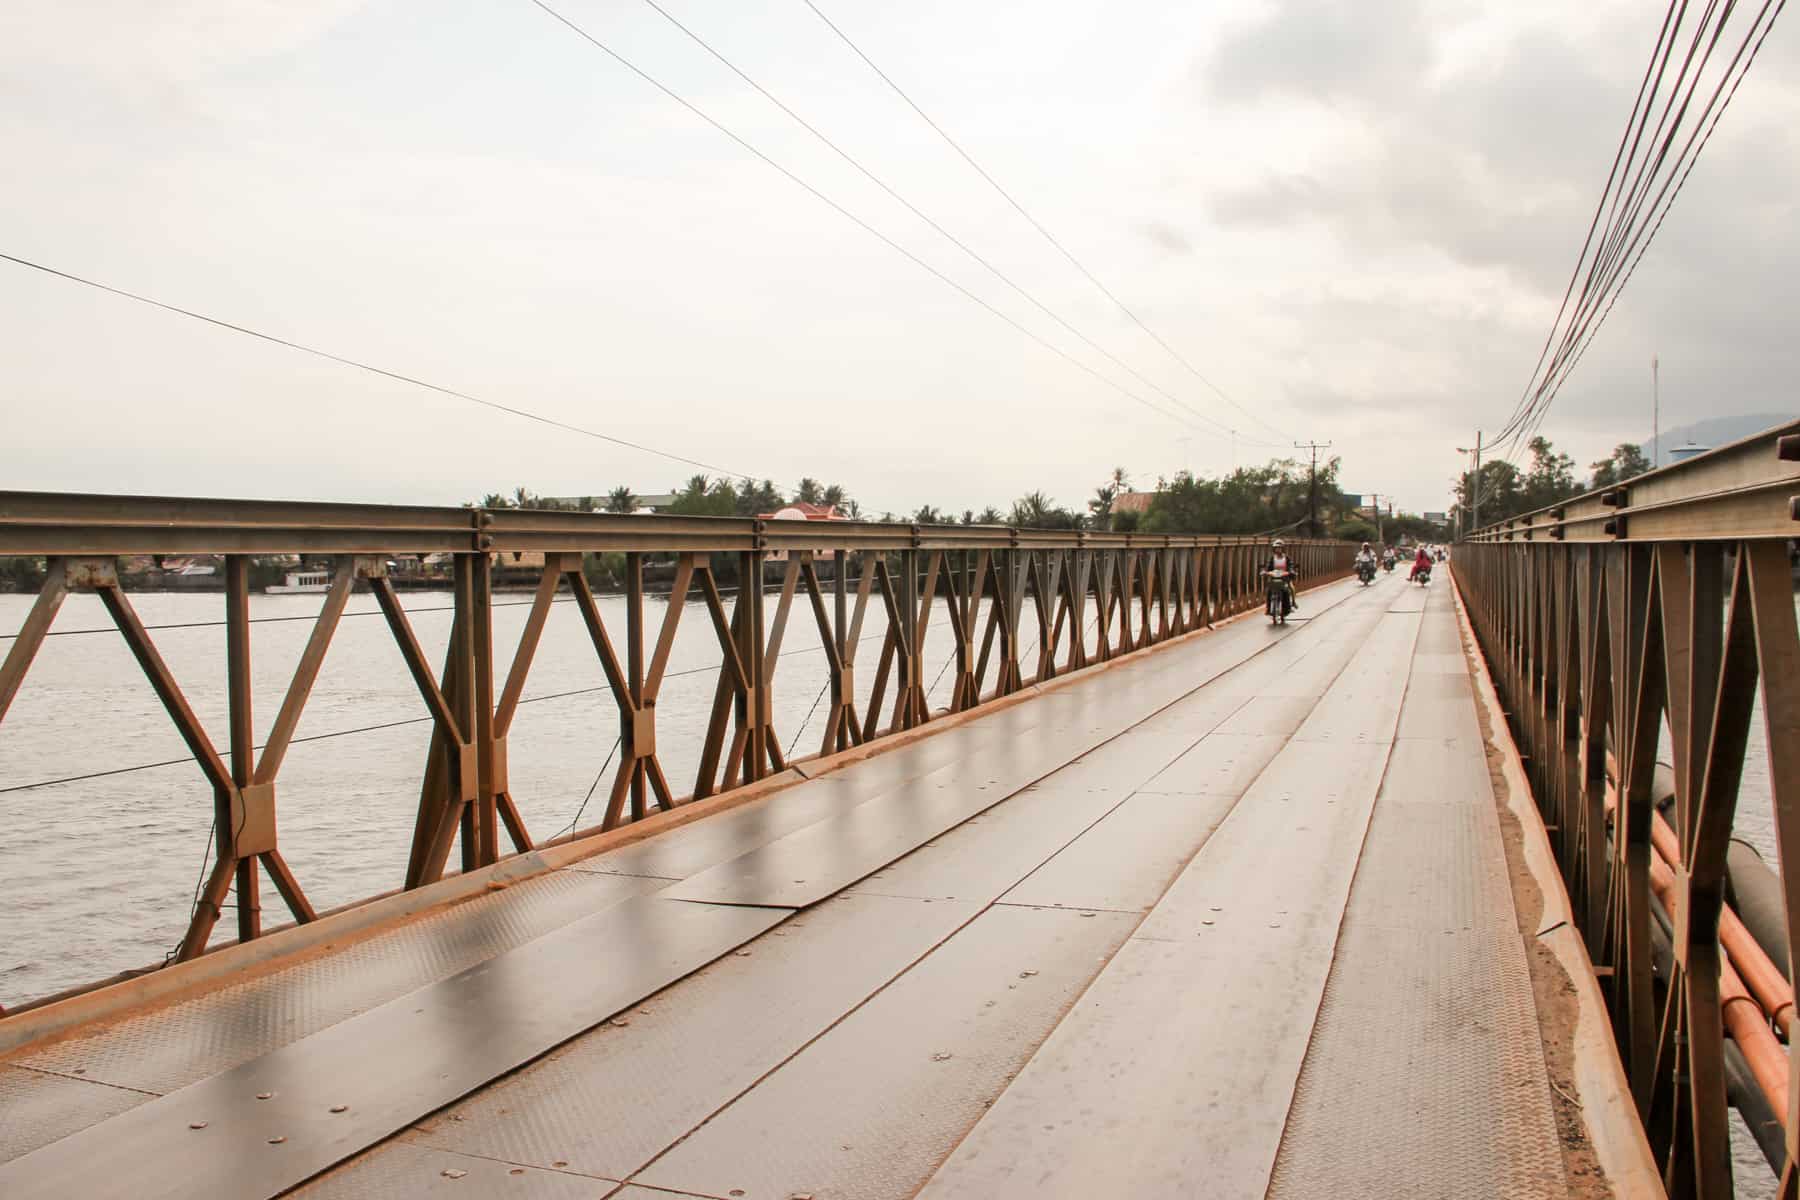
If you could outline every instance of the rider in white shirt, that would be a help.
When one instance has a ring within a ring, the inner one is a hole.
[[[1265,564],[1264,572],[1283,571],[1288,573],[1287,586],[1289,597],[1289,609],[1298,611],[1296,582],[1299,576],[1298,568],[1286,551],[1283,541],[1278,538],[1272,541],[1270,547],[1271,553]]]

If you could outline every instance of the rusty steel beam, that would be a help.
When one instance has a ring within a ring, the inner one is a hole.
[[[1774,836],[1782,863],[1800,862],[1800,649],[1788,539],[1797,531],[1750,515],[1743,498],[1797,485],[1775,431],[1630,483],[1635,495],[1608,507],[1631,516],[1630,524],[1597,543],[1576,501],[1554,520],[1565,536],[1547,539],[1543,514],[1491,527],[1458,547],[1452,567],[1553,842],[1589,952],[1605,985],[1618,1046],[1644,1127],[1673,1194],[1727,1200],[1732,1190],[1726,1104],[1725,1038],[1747,1036],[1746,1011],[1760,1005],[1760,1027],[1789,1019],[1792,991],[1747,945],[1725,906],[1726,866],[1756,702],[1761,699]],[[1665,820],[1653,795],[1660,732],[1666,721],[1675,790]],[[1789,955],[1800,952],[1800,873],[1782,872]],[[1791,1155],[1800,1129],[1800,1086],[1777,1087]],[[1672,929],[1669,970],[1654,972],[1652,934],[1665,921]],[[1728,925],[1744,970],[1736,970],[1720,938]],[[1658,505],[1658,521],[1638,521],[1639,501]],[[1744,519],[1737,536],[1721,537],[1719,521]],[[1758,1062],[1786,1065],[1759,1041]],[[1650,535],[1679,525],[1680,535]]]
[[[1484,542],[1594,542],[1724,541],[1800,536],[1796,505],[1800,500],[1800,450],[1800,421],[1780,426],[1693,458],[1532,512],[1491,524],[1469,535],[1469,540]]]
[[[801,732],[775,726],[777,670],[790,640],[826,656],[819,754],[831,754],[1008,696],[1032,684],[1180,636],[1261,604],[1257,570],[1267,539],[1249,536],[1126,534],[865,522],[809,523],[566,512],[0,492],[0,555],[46,555],[47,579],[0,665],[0,728],[69,591],[97,593],[196,761],[215,809],[217,859],[190,913],[178,958],[204,953],[235,885],[240,940],[266,932],[257,889],[264,872],[296,921],[314,920],[314,909],[279,848],[275,798],[284,761],[355,587],[371,589],[432,728],[403,884],[415,889],[441,878],[458,843],[464,871],[502,858],[501,829],[515,852],[533,848],[509,779],[508,738],[539,654],[551,606],[566,591],[580,613],[618,713],[618,761],[598,828],[606,829],[785,769]],[[119,581],[119,555],[226,554],[226,753],[221,753],[195,715]],[[248,582],[251,556],[291,552],[334,555],[333,577],[263,746],[255,747],[249,679],[254,636]],[[716,684],[691,793],[676,792],[658,750],[657,701],[690,595],[702,605],[713,634]],[[428,662],[385,565],[389,555],[451,553],[454,614],[442,666]],[[518,643],[503,663],[493,644],[493,560],[532,549],[545,557]],[[587,554],[625,554],[624,629],[609,630],[582,572]],[[1291,541],[1309,584],[1349,573],[1350,544]],[[948,692],[934,691],[939,664],[925,662],[922,648],[941,600],[954,644]],[[650,556],[676,564],[660,628],[649,627],[645,576]],[[729,604],[712,571],[714,555],[734,555],[743,585]],[[871,685],[859,691],[856,653],[865,636],[881,644]],[[769,560],[785,562],[770,604],[760,583]],[[1037,616],[1035,661],[1026,662],[1025,605]],[[812,613],[790,630],[796,601]]]

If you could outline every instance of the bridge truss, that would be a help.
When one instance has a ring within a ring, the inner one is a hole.
[[[1792,546],[1800,530],[1800,427],[1799,423],[1479,531],[1456,552],[1455,571],[1553,840],[1590,955],[1609,995],[1617,1041],[1636,1103],[1672,1195],[1731,1196],[1728,1104],[1735,1101],[1755,1128],[1759,1113],[1777,1124],[1759,1131],[1793,1198],[1800,1103],[1784,1043],[1793,1014],[1793,985],[1728,905],[1727,859],[1759,692],[1775,840],[1781,863],[1800,863],[1800,642],[1797,638]],[[1780,883],[1785,960],[1800,958],[1800,872],[1789,871]],[[1656,804],[1659,745],[1673,768],[1673,802]]]

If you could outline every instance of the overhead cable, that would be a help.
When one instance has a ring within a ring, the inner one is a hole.
[[[816,16],[999,195],[1085,278],[1121,312],[1191,374],[1233,408],[1282,438],[1291,441],[1292,435],[1273,425],[1254,411],[1240,404],[1202,372],[1123,301],[1074,254],[902,88],[853,40],[811,0],[802,0]]]
[[[555,428],[727,476],[754,482],[754,477],[693,458],[519,408],[340,355],[144,295],[8,253],[0,252],[0,259],[187,318],[340,364]]]
[[[653,10],[871,182],[993,276],[1077,339],[1168,401],[1216,427],[1218,432],[1231,433],[1231,428],[1168,391],[1083,332],[914,203],[741,68],[655,0],[643,0]]]
[[[1764,0],[1701,106],[1695,107],[1711,62],[1739,5],[1711,0],[1700,13],[1668,89],[1664,91],[1688,15],[1688,0],[1671,0],[1568,287],[1524,391],[1495,440],[1498,458],[1513,455],[1534,438],[1558,392],[1590,347],[1649,248],[1784,7],[1786,0]]]
[[[754,144],[624,56],[544,0],[528,1],[573,33],[734,142],[738,146],[874,238],[1029,339],[1094,378],[1164,418],[1192,424],[1180,411],[1170,412],[1060,348],[934,266],[759,149]]]

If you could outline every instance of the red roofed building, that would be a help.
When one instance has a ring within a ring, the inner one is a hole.
[[[832,505],[798,501],[792,501],[773,512],[757,514],[760,519],[790,521],[837,521],[848,520]],[[786,561],[787,555],[785,549],[769,552],[765,561],[776,562]]]

